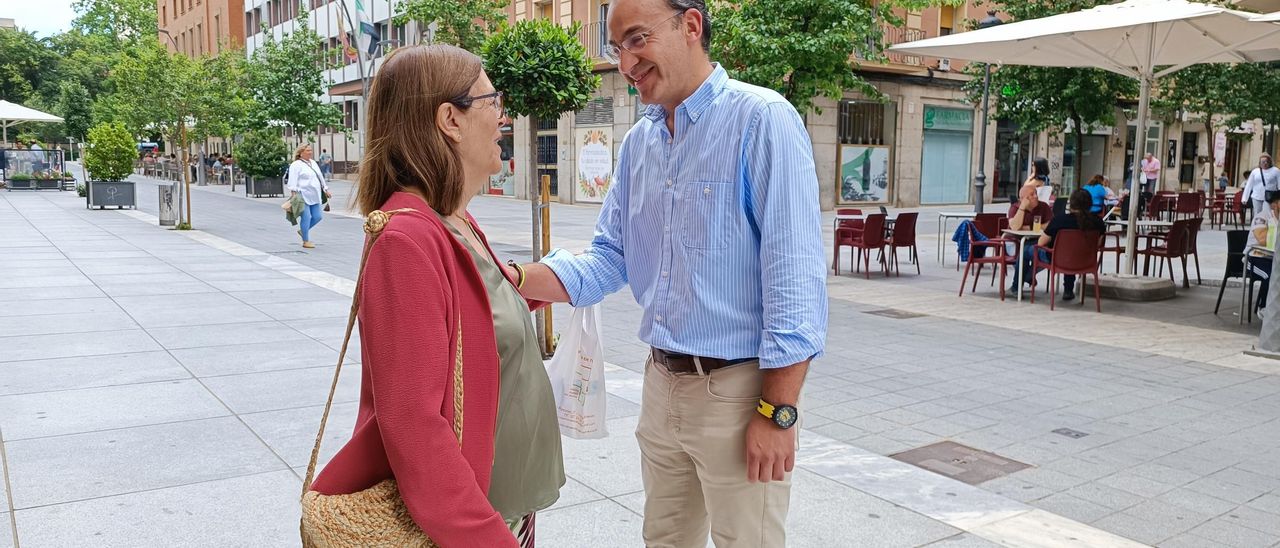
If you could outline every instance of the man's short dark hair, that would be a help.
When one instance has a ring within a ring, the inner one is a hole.
[[[697,10],[701,14],[703,22],[702,27],[701,43],[704,51],[709,53],[709,46],[712,34],[712,24],[705,0],[667,0],[669,7],[674,10],[683,13],[691,9]]]

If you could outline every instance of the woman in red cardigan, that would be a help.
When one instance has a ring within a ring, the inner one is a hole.
[[[501,168],[500,128],[510,123],[502,108],[502,98],[483,71],[479,57],[451,45],[401,47],[387,57],[371,86],[367,119],[367,151],[361,166],[356,200],[361,211],[411,209],[393,216],[370,251],[364,274],[359,315],[363,370],[359,413],[353,436],[320,473],[311,488],[325,495],[353,493],[393,477],[414,521],[435,542],[446,548],[533,546],[533,514],[554,504],[565,481],[555,404],[528,311],[534,307],[517,292],[522,279],[507,279],[466,206]],[[463,359],[462,441],[455,436],[454,350],[460,333]]]

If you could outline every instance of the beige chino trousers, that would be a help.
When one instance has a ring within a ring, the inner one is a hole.
[[[785,546],[785,523],[789,506],[790,474],[782,481],[751,483],[747,482],[745,443],[746,427],[757,413],[763,375],[754,361],[719,369],[706,374],[675,374],[649,360],[645,368],[641,412],[636,434],[642,454],[642,475],[646,495],[643,536],[647,548],[704,548],[709,533],[717,548],[779,548]]]

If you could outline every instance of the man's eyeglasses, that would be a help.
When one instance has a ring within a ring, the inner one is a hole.
[[[677,17],[683,16],[685,12],[681,11],[676,13],[670,17],[642,31],[631,34],[624,38],[621,43],[611,41],[604,46],[603,53],[606,60],[614,64],[619,64],[622,50],[635,54],[639,53],[645,47],[648,37],[652,35],[659,27]]]
[[[462,96],[449,101],[454,105],[464,109],[468,109],[474,106],[477,102],[481,102],[481,106],[490,106],[494,108],[500,116],[505,114],[503,102],[503,93],[499,91],[475,96]]]

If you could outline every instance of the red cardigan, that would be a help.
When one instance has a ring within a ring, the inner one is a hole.
[[[418,196],[397,191],[381,209],[385,211],[409,207],[416,211],[394,215],[372,248],[364,274],[359,316],[363,369],[358,417],[352,439],[338,452],[315,479],[312,488],[323,494],[346,494],[364,489],[393,476],[413,520],[431,538],[443,547],[517,547],[513,534],[487,499],[493,460],[499,384],[499,361],[487,292],[470,253]],[[461,314],[464,364],[464,405],[463,442],[460,449],[453,431],[453,367],[458,316]],[[493,254],[481,233],[487,252]]]

